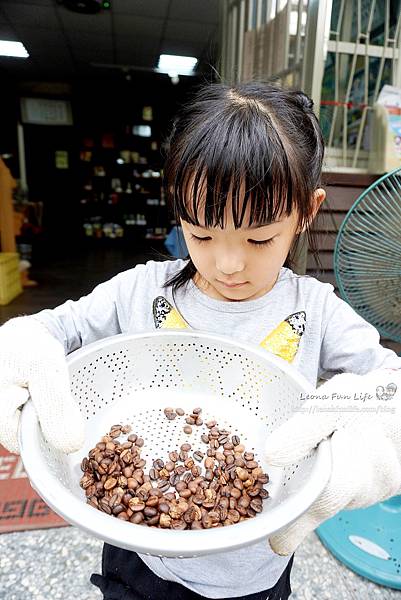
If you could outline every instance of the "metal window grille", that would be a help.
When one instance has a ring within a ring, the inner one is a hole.
[[[332,171],[368,172],[368,158],[372,110],[382,86],[386,83],[401,87],[401,0],[222,0],[222,57],[221,72],[224,79],[231,82],[260,78],[276,81],[282,85],[301,88],[313,98],[320,120],[327,147],[325,168]]]

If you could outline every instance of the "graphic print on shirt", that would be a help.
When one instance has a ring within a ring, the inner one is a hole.
[[[153,302],[153,315],[156,329],[163,328],[169,329],[174,328],[189,328],[189,325],[185,321],[177,310],[162,296],[157,296]]]
[[[293,362],[299,347],[300,341],[305,330],[306,324],[306,315],[305,311],[299,311],[290,315],[284,320],[272,331],[264,338],[260,345],[265,349],[289,362]],[[162,296],[158,296],[153,302],[153,315],[156,329],[186,328],[190,328],[179,312]]]

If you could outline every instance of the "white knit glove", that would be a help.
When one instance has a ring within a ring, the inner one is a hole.
[[[45,439],[54,447],[66,453],[78,450],[84,443],[84,422],[76,402],[70,392],[70,383],[63,345],[51,335],[40,322],[31,317],[18,317],[9,321],[0,328],[0,442],[9,452],[20,453],[17,436],[21,408],[31,395]]]
[[[302,458],[323,439],[330,438],[333,463],[331,476],[326,487],[307,512],[291,524],[270,537],[269,542],[274,552],[281,555],[291,554],[307,535],[322,523],[342,510],[366,507],[401,493],[401,370],[381,369],[364,375],[344,374],[337,375],[313,392],[313,398],[306,399],[300,411],[280,427],[270,436],[265,449],[268,462],[273,465],[282,466],[288,465]]]

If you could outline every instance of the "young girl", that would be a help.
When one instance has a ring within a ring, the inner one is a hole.
[[[185,327],[221,334],[260,345],[291,363],[315,386],[323,371],[363,374],[384,367],[401,368],[397,355],[380,346],[378,332],[335,295],[332,286],[292,272],[291,263],[301,231],[310,236],[310,226],[326,194],[319,184],[324,150],[322,136],[310,101],[304,94],[256,82],[234,86],[214,84],[201,88],[176,119],[168,146],[164,177],[169,200],[184,234],[190,259],[147,263],[122,273],[95,288],[92,293],[76,302],[69,300],[58,308],[11,320],[0,328],[0,405],[2,413],[0,442],[11,451],[18,452],[17,433],[19,410],[30,391],[46,439],[67,453],[82,446],[81,416],[70,394],[65,355],[90,342],[119,333],[134,333],[169,327]],[[235,551],[197,558],[177,559],[146,556],[104,545],[102,575],[92,575],[91,581],[102,590],[105,600],[240,598],[251,600],[286,600],[291,593],[290,574],[295,546],[319,523],[346,506],[356,506],[395,494],[401,479],[401,426],[393,427],[394,435],[385,439],[379,416],[375,417],[376,429],[368,431],[384,451],[387,479],[381,476],[379,493],[373,494],[376,462],[369,454],[364,470],[361,465],[361,452],[353,452],[356,443],[354,432],[365,428],[341,417],[299,415],[290,436],[272,437],[269,456],[281,464],[289,456],[303,455],[325,437],[332,436],[333,454],[333,475],[323,495],[297,523],[271,539]],[[345,452],[349,465],[356,463],[344,492],[347,468],[339,458]],[[351,387],[365,379],[352,374],[345,384]],[[336,389],[343,389],[340,378],[348,375],[336,375]]]

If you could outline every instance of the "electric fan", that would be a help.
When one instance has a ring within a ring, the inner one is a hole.
[[[334,256],[335,274],[341,296],[366,320],[375,326],[382,336],[401,343],[401,166],[382,177],[368,188],[353,204],[340,228],[336,241]],[[377,583],[401,590],[401,495],[367,508],[342,511],[321,525],[316,531],[322,542],[333,555],[355,572]]]

